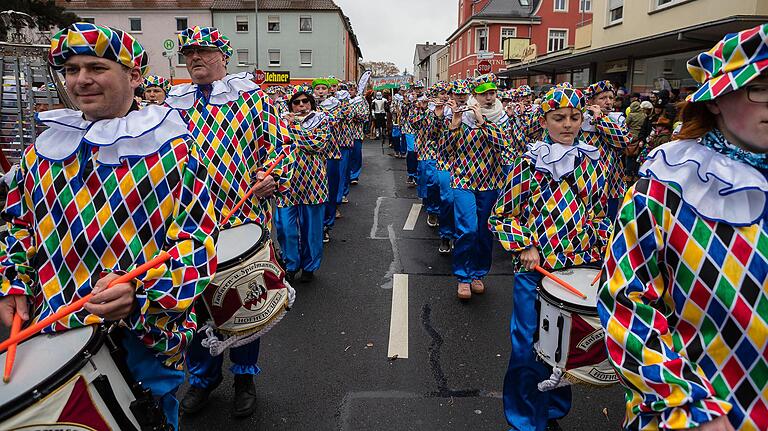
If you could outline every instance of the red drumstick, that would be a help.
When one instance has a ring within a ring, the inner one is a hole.
[[[231,215],[241,208],[244,203],[249,199],[251,195],[255,192],[257,187],[261,184],[261,180],[259,182],[253,185],[241,199],[222,220],[225,222],[229,219]],[[265,172],[265,177],[270,175],[281,161],[286,157],[286,153],[284,152],[278,155],[278,156],[268,168]]]
[[[537,264],[534,269],[543,275],[549,278],[566,289],[567,290],[583,299],[588,297],[580,291],[554,275]]]
[[[6,384],[10,381],[10,377],[15,359],[17,344],[13,344],[8,347],[8,351],[6,357],[3,380]],[[21,328],[22,321],[21,314],[17,312],[14,316],[11,328],[10,337],[13,337],[18,334]]]
[[[92,297],[94,293],[89,293],[83,297],[61,308],[56,312],[21,331],[17,334],[0,343],[0,353],[4,351],[12,345],[19,343],[27,339],[36,334],[46,327],[63,318],[71,314],[80,310]],[[167,251],[161,251],[159,255],[147,262],[137,267],[133,270],[115,279],[109,284],[107,288],[112,287],[117,284],[129,282],[138,276],[163,263],[172,257]]]

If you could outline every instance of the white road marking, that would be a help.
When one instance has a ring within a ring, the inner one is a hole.
[[[369,237],[371,239],[384,239],[376,236],[378,230],[379,213],[380,207],[382,202],[385,197],[381,196],[376,199],[376,205],[374,211],[373,222]]]
[[[395,274],[393,280],[392,301],[389,342],[387,357],[391,358],[397,355],[398,360],[408,358],[408,274]]]
[[[402,230],[414,230],[416,224],[422,207],[422,203],[414,203],[411,209]]]

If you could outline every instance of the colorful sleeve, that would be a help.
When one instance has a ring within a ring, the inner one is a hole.
[[[186,312],[212,279],[216,269],[215,237],[217,233],[217,225],[213,202],[207,186],[208,173],[205,167],[200,163],[194,146],[190,146],[190,150],[181,171],[182,178],[174,191],[174,205],[172,218],[168,223],[165,240],[164,249],[171,255],[172,259],[136,278],[139,319],[130,319],[135,330],[143,326],[148,313],[154,308],[177,312]],[[135,265],[125,270],[132,270]]]
[[[10,185],[3,217],[7,222],[8,234],[0,244],[0,275],[2,282],[0,286],[0,297],[8,295],[34,295],[34,285],[37,279],[37,274],[31,263],[36,249],[33,231],[34,218],[32,208],[34,204],[24,188],[25,169],[25,164],[22,160],[21,167],[17,170]],[[29,156],[32,151],[31,146],[25,153],[25,158]]]
[[[323,119],[322,122],[310,130],[297,123],[290,126],[290,131],[295,147],[304,151],[311,153],[323,153],[328,142],[329,138],[327,119]]]
[[[367,104],[364,102],[352,103],[352,119],[359,123],[365,122],[367,120],[368,116]]]
[[[620,120],[616,120],[606,115],[602,115],[595,123],[595,129],[611,146],[622,149],[627,147],[630,142],[630,137],[629,132],[624,121]]]
[[[700,368],[678,353],[670,331],[672,323],[668,321],[669,307],[675,301],[669,297],[667,267],[663,260],[665,235],[664,226],[668,226],[670,214],[663,202],[656,201],[649,193],[651,181],[645,179],[638,182],[626,195],[607,254],[603,269],[605,275],[599,293],[598,310],[602,324],[606,331],[606,345],[610,359],[627,389],[634,415],[657,418],[659,427],[665,429],[684,429],[697,427],[729,412],[732,406],[727,401],[717,398],[712,384],[704,376]],[[652,186],[665,187],[658,182]]]
[[[527,167],[527,161],[518,158],[501,192],[489,219],[488,224],[491,231],[505,249],[509,251],[518,252],[535,245],[533,234],[523,222],[527,217],[528,209],[526,204],[530,194],[530,171]]]
[[[274,105],[269,98],[262,98],[262,109],[260,114],[262,119],[261,132],[258,143],[259,159],[262,166],[265,170],[271,165],[282,151],[287,151],[291,140],[290,135],[284,121],[281,120]],[[288,156],[279,163],[273,171],[273,176],[279,177],[283,177],[284,170],[289,164]]]
[[[600,246],[601,254],[603,254],[610,236],[612,221],[607,215],[607,185],[605,164],[602,160],[595,162],[590,162],[593,168],[593,172],[590,176],[591,186],[586,189],[590,191],[588,213],[591,217],[590,222],[592,229],[592,233]]]
[[[502,153],[508,150],[509,144],[508,136],[506,132],[506,127],[486,120],[480,128],[483,134],[490,142],[492,146],[497,152]]]

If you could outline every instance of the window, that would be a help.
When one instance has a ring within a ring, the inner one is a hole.
[[[299,19],[299,31],[302,32],[312,32],[312,17],[306,16],[301,16]]]
[[[623,19],[623,0],[608,0],[608,24],[620,23]]]
[[[488,31],[485,27],[477,30],[476,40],[477,46],[477,51],[488,51]]]
[[[504,48],[504,44],[505,40],[510,39],[516,38],[516,28],[512,27],[508,27],[510,28],[502,28],[501,31],[500,48],[500,52],[503,52]]]
[[[90,24],[95,24],[95,18],[93,17],[82,17],[80,18],[81,22],[92,23]]]
[[[241,33],[247,33],[249,30],[249,26],[248,17],[246,16],[237,16],[236,19],[236,32]]]
[[[458,54],[459,58],[462,54],[463,48],[463,39],[461,38],[459,38],[459,43]]]
[[[554,0],[554,11],[567,11],[567,5],[568,1],[566,0]]]
[[[185,56],[180,53],[178,53],[177,57],[177,61],[179,66],[186,66],[186,61]]]
[[[582,12],[591,12],[592,10],[592,0],[580,0],[580,7],[579,11]]]
[[[682,2],[684,0],[653,0],[654,9],[662,9],[669,6],[673,6],[674,5]]]
[[[175,17],[176,23],[176,32],[180,32],[188,28],[188,18],[186,17]]]
[[[523,6],[529,6],[530,4],[530,0],[519,0],[520,5]]]
[[[268,51],[269,57],[269,66],[274,67],[279,67],[281,63],[281,57],[280,50],[278,49],[271,49]]]
[[[249,62],[249,53],[248,49],[238,49],[237,52],[237,58],[238,66],[247,66]]]
[[[466,51],[465,55],[469,55],[471,50],[470,46],[472,42],[472,33],[471,31],[466,33],[467,40],[465,45],[466,49]]]
[[[142,27],[141,18],[139,17],[130,17],[129,19],[130,27],[130,31],[133,32],[140,32],[142,31]]]
[[[312,65],[312,50],[301,50],[299,51],[300,55],[300,66],[303,67],[311,67]]]
[[[567,30],[562,29],[549,29],[548,46],[548,52],[552,52],[561,50],[566,47]]]
[[[268,32],[273,32],[275,33],[280,32],[280,17],[278,16],[270,16],[268,17],[268,21],[267,28]]]

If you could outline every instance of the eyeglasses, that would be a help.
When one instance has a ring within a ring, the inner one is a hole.
[[[750,85],[743,87],[746,89],[748,100],[754,103],[768,103],[768,85]]]
[[[297,106],[301,105],[302,104],[308,104],[310,103],[309,99],[305,98],[301,99],[297,99],[292,101],[292,105]]]

